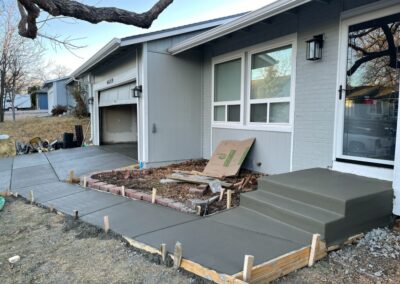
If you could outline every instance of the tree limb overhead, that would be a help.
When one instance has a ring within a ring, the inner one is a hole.
[[[66,16],[96,24],[103,21],[119,23],[136,26],[142,28],[149,28],[153,22],[174,0],[159,0],[149,11],[142,13],[137,13],[114,7],[97,7],[88,5],[72,0],[16,0],[18,1],[21,18],[19,25],[19,34],[24,37],[35,39],[38,34],[37,22],[36,21],[39,16],[41,10],[45,11],[53,16]]]

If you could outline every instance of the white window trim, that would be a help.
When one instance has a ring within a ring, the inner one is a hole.
[[[288,132],[293,133],[295,102],[296,65],[297,55],[297,33],[293,33],[282,37],[231,52],[212,58],[211,75],[212,100],[211,105],[211,128],[247,130],[265,131],[274,132]],[[261,124],[253,123],[249,124],[249,109],[250,105],[249,103],[250,93],[248,89],[251,83],[249,80],[249,75],[251,71],[249,64],[248,53],[250,52],[255,53],[284,46],[287,45],[292,45],[292,71],[291,92],[291,96],[286,98],[290,99],[290,116],[289,123],[272,123],[268,124],[262,123]],[[223,62],[239,58],[242,58],[242,66],[243,70],[242,75],[242,84],[241,114],[241,123],[228,122],[214,122],[214,65]]]
[[[249,49],[247,56],[248,60],[247,61],[248,65],[246,70],[248,79],[246,88],[247,100],[247,114],[246,121],[249,128],[262,130],[263,129],[267,130],[280,129],[283,131],[289,132],[293,129],[294,113],[294,105],[296,65],[297,43],[297,36],[294,35],[289,36],[265,43],[263,46],[259,46]],[[251,99],[251,65],[252,55],[262,52],[276,49],[282,47],[288,46],[290,45],[292,49],[291,68],[291,78],[290,95],[289,97],[256,99]],[[289,123],[273,123],[269,122],[270,108],[270,104],[276,102],[289,102]],[[260,104],[262,103],[267,103],[267,122],[250,122],[251,112],[251,104]]]
[[[229,128],[233,126],[242,126],[244,119],[244,93],[245,59],[245,52],[235,53],[217,57],[212,59],[212,79],[211,83],[212,91],[212,96],[211,117],[212,127],[225,127]],[[214,102],[215,90],[214,86],[215,74],[215,65],[235,60],[241,59],[241,71],[240,94],[240,100],[230,101]],[[240,105],[240,122],[231,122],[227,120],[228,116],[228,106],[233,105]],[[225,106],[225,121],[214,121],[214,106]]]

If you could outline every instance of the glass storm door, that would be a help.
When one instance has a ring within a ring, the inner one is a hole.
[[[396,14],[368,21],[349,26],[347,41],[347,58],[344,85],[340,86],[339,93],[339,99],[344,100],[344,110],[342,146],[342,157],[369,162],[384,164],[393,164],[394,158],[398,109],[400,62],[400,14]]]

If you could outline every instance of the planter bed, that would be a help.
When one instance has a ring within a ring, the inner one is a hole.
[[[196,202],[203,200],[207,200],[215,196],[219,196],[219,193],[212,193],[208,187],[191,183],[166,180],[168,175],[172,174],[175,170],[184,171],[193,171],[202,172],[207,163],[207,160],[193,160],[177,164],[156,168],[138,170],[124,169],[102,172],[93,173],[88,179],[88,186],[92,188],[102,190],[116,194],[121,194],[122,186],[124,186],[126,196],[134,199],[143,200],[148,202],[152,202],[152,192],[153,188],[157,189],[156,204],[173,208],[180,211],[192,213],[196,213]],[[237,177],[233,177],[225,178],[224,181],[236,185],[230,188],[233,191],[231,208],[239,205],[240,201],[240,193],[252,191],[257,188],[257,179],[261,174],[242,169]],[[218,200],[202,208],[201,215],[208,215],[226,209],[227,205],[226,195],[225,193],[221,201]],[[246,185],[241,188],[239,183],[247,179]]]

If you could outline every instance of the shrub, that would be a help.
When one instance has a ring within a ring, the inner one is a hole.
[[[75,116],[79,118],[85,117],[89,116],[89,114],[85,100],[85,92],[83,88],[79,85],[74,85],[71,90],[71,95],[74,97],[76,104],[72,111]]]
[[[55,105],[57,106],[54,106],[51,112],[53,116],[56,116],[61,115],[67,112],[67,107],[65,106],[59,105]]]

